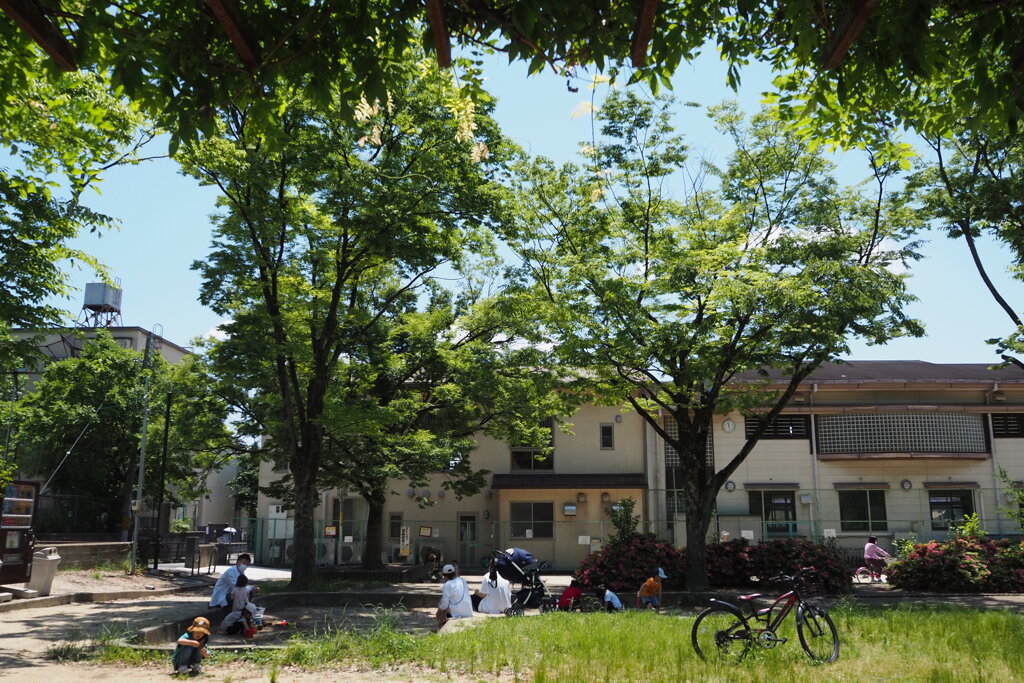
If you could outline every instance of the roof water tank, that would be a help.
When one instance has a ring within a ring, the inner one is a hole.
[[[121,313],[121,304],[122,290],[117,287],[103,283],[88,283],[85,287],[85,299],[84,308],[94,311],[100,312],[117,313]]]

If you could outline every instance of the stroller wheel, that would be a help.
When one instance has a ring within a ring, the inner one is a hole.
[[[505,610],[505,615],[511,617],[524,616],[525,612],[523,608],[517,605],[513,605]]]
[[[554,611],[558,608],[554,600],[550,597],[546,597],[542,599],[540,607],[540,611],[543,613]]]

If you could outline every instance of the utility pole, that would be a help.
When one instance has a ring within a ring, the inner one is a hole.
[[[148,331],[143,362],[144,382],[144,407],[141,434],[137,484],[135,498],[133,503],[134,521],[132,538],[131,573],[135,574],[138,558],[138,540],[141,523],[142,501],[145,467],[146,440],[147,436],[149,409],[149,393],[150,375],[149,371],[153,347],[153,331]]]
[[[161,538],[161,523],[167,462],[169,428],[173,393],[167,392],[166,397],[162,455],[162,459],[160,473],[160,482],[156,507],[157,521],[155,533],[153,569],[157,571],[158,567]]]

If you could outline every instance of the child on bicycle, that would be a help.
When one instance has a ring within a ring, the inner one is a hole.
[[[872,583],[879,583],[882,581],[881,576],[886,564],[883,558],[890,558],[893,556],[877,545],[877,537],[871,536],[864,547],[864,557],[865,565],[872,571]]]

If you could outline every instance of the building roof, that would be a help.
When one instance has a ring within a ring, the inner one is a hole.
[[[889,361],[850,361],[843,363],[825,363],[807,378],[803,383],[836,384],[859,384],[863,383],[894,384],[918,383],[945,384],[999,383],[1014,384],[1024,384],[1024,371],[1014,366],[991,370],[991,364],[979,363],[955,363],[947,364],[908,360]],[[758,373],[747,372],[737,376],[737,381],[751,381],[764,380]],[[784,373],[773,370],[768,373],[768,379],[778,382],[786,381],[787,377]]]
[[[525,473],[521,474],[494,474],[491,489],[567,489],[590,488],[647,488],[647,479],[643,473],[584,474]]]

